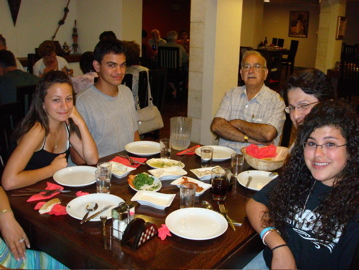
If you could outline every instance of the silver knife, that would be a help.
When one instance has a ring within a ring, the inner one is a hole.
[[[100,210],[94,214],[87,218],[86,218],[84,222],[86,222],[94,218],[111,207],[114,205],[109,205],[105,207]]]

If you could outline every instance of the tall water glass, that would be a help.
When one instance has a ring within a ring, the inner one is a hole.
[[[170,138],[172,146],[173,149],[178,150],[183,150],[187,148],[190,144],[191,131],[192,123],[192,118],[190,117],[172,117],[170,120],[170,130],[171,128]]]

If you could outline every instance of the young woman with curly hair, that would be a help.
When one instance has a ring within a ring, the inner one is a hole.
[[[270,183],[251,198],[246,207],[247,215],[253,227],[260,235],[265,246],[263,254],[267,267],[278,269],[310,268],[315,269],[348,269],[359,241],[359,117],[348,105],[335,101],[324,101],[315,106],[305,119],[303,124],[299,129],[297,139],[291,155],[280,177]]]

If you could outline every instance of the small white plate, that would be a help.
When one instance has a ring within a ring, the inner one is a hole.
[[[97,210],[90,212],[89,216],[90,216],[108,205],[112,205],[111,207],[96,217],[89,221],[100,221],[100,215],[105,216],[104,215],[108,217],[108,219],[112,217],[111,210],[119,205],[119,203],[124,202],[123,198],[110,194],[103,194],[97,193],[95,194],[90,194],[78,197],[72,200],[67,204],[66,209],[67,213],[72,217],[76,219],[81,220],[87,212],[86,207],[88,203],[94,202],[98,204]]]
[[[125,177],[126,176],[132,171],[136,169],[136,168],[126,166],[126,165],[117,162],[111,161],[110,162],[112,165],[111,171],[113,175],[114,175],[119,178]]]
[[[146,185],[142,186],[140,190],[137,189],[129,184],[129,185],[133,190],[138,191],[142,190],[147,191],[158,191],[162,188],[162,184],[160,180],[157,177],[150,175],[149,176],[154,179],[154,181],[152,185]]]
[[[245,187],[248,181],[248,177],[251,175],[252,179],[248,187],[248,189],[254,190],[257,191],[261,190],[262,188],[272,180],[276,178],[278,175],[272,176],[274,177],[269,177],[270,172],[266,171],[250,170],[249,171],[245,171],[241,173],[237,176],[237,179],[238,183]]]
[[[164,210],[165,208],[170,206],[173,200],[176,195],[174,194],[168,194],[160,193],[152,191],[144,191],[140,190],[132,197],[131,201],[136,201],[138,202],[142,205],[150,206],[157,209]]]
[[[147,165],[148,165],[153,168],[160,168],[160,169],[177,166],[178,167],[183,168],[186,166],[181,162],[176,160],[161,158],[153,158],[146,161]]]
[[[137,142],[132,142],[125,145],[125,150],[130,153],[135,155],[142,156],[149,156],[154,155],[160,153],[160,144],[156,142],[150,141],[135,141]]]
[[[187,174],[187,172],[181,168],[177,166],[173,167],[165,168],[158,169],[155,169],[149,170],[150,173],[161,180],[166,180],[175,179],[179,178],[179,177]]]
[[[96,167],[88,166],[74,166],[72,167],[67,167],[62,169],[58,171],[53,175],[53,179],[59,184],[64,186],[73,187],[78,187],[87,186],[92,184],[95,183],[95,172],[97,168]]]
[[[228,229],[228,224],[225,218],[220,214],[214,211],[206,209],[200,208],[183,208],[170,213],[166,218],[165,223],[171,232],[176,235],[183,238],[193,240],[206,240],[215,238],[223,234]]]
[[[213,158],[212,160],[216,162],[224,161],[231,158],[232,153],[236,153],[235,150],[232,149],[227,147],[214,145],[208,145],[204,147],[212,147],[214,150],[213,154]],[[196,149],[195,152],[198,156],[201,156],[201,147],[200,147]]]
[[[202,194],[207,190],[212,187],[211,185],[200,181],[193,178],[187,177],[182,177],[177,179],[174,181],[170,183],[173,185],[177,185],[178,187],[180,186],[182,181],[184,181],[184,178],[187,178],[188,182],[190,182],[194,183],[203,188],[203,190],[199,192],[196,192],[196,196],[198,196]]]
[[[205,180],[210,180],[211,178],[211,173],[212,169],[220,166],[217,166],[213,167],[206,167],[202,168],[192,169],[191,170],[196,176],[196,177],[202,181]]]

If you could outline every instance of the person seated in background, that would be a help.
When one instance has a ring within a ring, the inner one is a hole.
[[[2,185],[5,190],[10,190],[31,185],[47,178],[52,177],[55,172],[66,167],[70,144],[83,159],[89,164],[96,164],[98,160],[98,154],[96,145],[87,127],[85,122],[74,106],[75,100],[75,95],[73,90],[71,81],[67,75],[60,71],[51,71],[46,73],[37,85],[33,100],[28,113],[14,132],[13,139],[16,143],[16,147],[10,157],[5,167],[2,177]]]
[[[245,83],[244,86],[232,88],[231,90],[227,91],[212,122],[211,129],[219,138],[219,145],[226,146],[235,150],[239,153],[241,148],[253,144],[260,145],[279,144],[285,119],[284,109],[285,105],[283,100],[279,94],[264,85],[264,82],[268,74],[265,58],[258,51],[246,51],[242,58],[240,73]]]
[[[99,150],[99,156],[102,157],[125,150],[124,149],[125,145],[131,142],[140,140],[138,130],[138,118],[134,103],[132,92],[127,86],[121,84],[126,72],[126,60],[125,49],[122,42],[118,40],[110,40],[106,41],[100,41],[96,46],[94,52],[94,60],[93,65],[99,76],[97,82],[77,95],[77,101],[76,105],[79,112],[86,122]],[[84,161],[74,154],[71,148],[71,155],[72,161],[76,164],[83,164]]]
[[[134,41],[122,41],[126,52],[126,74],[131,74],[133,75],[132,84],[132,88],[131,88],[135,103],[136,105],[138,101],[139,76],[140,71],[146,71],[147,75],[149,70],[147,67],[144,67],[140,65],[140,48],[138,44]]]
[[[16,102],[17,98],[17,86],[34,85],[38,83],[39,79],[38,77],[32,74],[25,72],[21,70],[16,67],[15,57],[11,51],[5,50],[0,50],[0,104],[10,103],[12,102]]]
[[[68,268],[44,252],[26,249],[26,248],[30,248],[30,243],[28,238],[22,228],[16,220],[10,206],[8,198],[2,187],[0,187],[0,230],[2,238],[0,236],[0,268],[23,269],[68,269]]]
[[[179,34],[179,38],[176,42],[181,45],[185,48],[187,54],[189,54],[190,43],[189,34],[187,30],[186,29],[182,29],[184,30],[181,30]]]
[[[315,106],[307,116],[299,129],[297,139],[288,161],[281,175],[269,183],[252,197],[246,205],[246,213],[252,226],[260,235],[265,246],[264,252],[259,253],[244,269],[349,269],[359,242],[359,209],[358,204],[359,188],[359,116],[347,104],[336,101],[323,101]]]
[[[0,50],[7,50],[6,40],[0,33]],[[17,69],[19,69],[23,71],[25,71],[20,61],[15,57],[16,65]]]
[[[83,53],[80,58],[80,68],[84,75],[80,75],[76,77],[71,77],[72,82],[75,93],[78,93],[83,90],[87,88],[91,85],[93,85],[98,76],[93,66],[94,55],[92,51],[88,51],[84,53]]]
[[[150,45],[148,43],[147,36],[147,32],[144,30],[142,30],[142,58],[147,59],[145,60],[151,59],[149,60],[154,60],[156,55],[156,54],[152,49]]]
[[[321,71],[315,68],[311,68],[309,69],[301,70],[292,74],[288,79],[286,84],[282,91],[282,95],[287,105],[285,112],[289,114],[294,127],[298,129],[299,126],[303,124],[305,116],[309,113],[314,106],[320,102],[331,99],[335,100],[335,93],[334,88],[329,77],[328,77]]]
[[[162,39],[160,35],[160,31],[157,29],[153,29],[151,32],[151,37],[152,37],[148,42],[149,45],[156,53],[158,45],[159,46],[164,46],[167,42],[166,40]]]
[[[54,43],[54,42],[48,40],[41,43],[38,49],[38,53],[41,58],[34,64],[33,69],[33,74],[41,78],[48,72],[51,71],[55,71],[57,70],[62,71],[69,75],[73,75],[73,71],[74,70],[70,69],[68,62],[62,57],[56,55],[56,47]]]
[[[102,41],[113,40],[117,40],[117,38],[114,32],[112,31],[105,31],[101,33],[99,37],[99,40]]]

